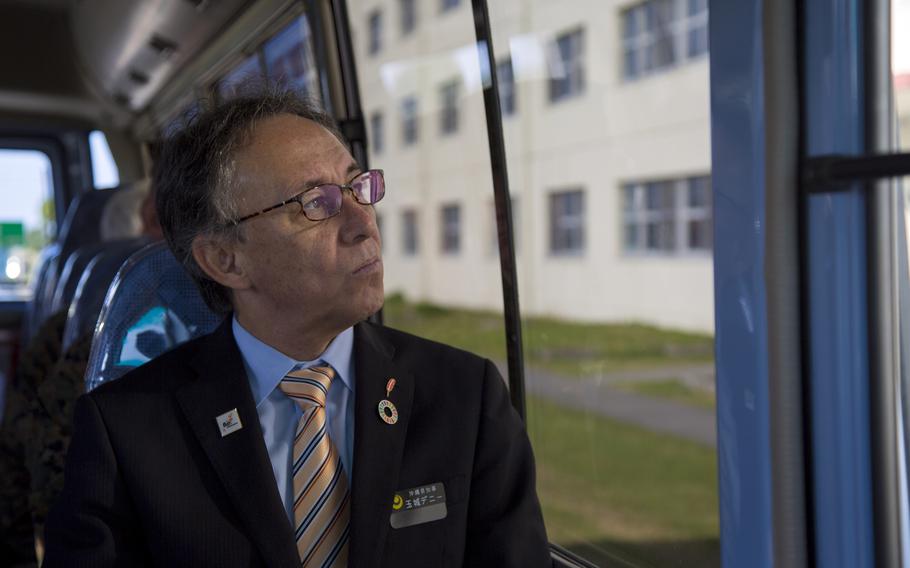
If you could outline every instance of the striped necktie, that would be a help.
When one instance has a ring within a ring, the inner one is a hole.
[[[335,371],[329,366],[292,370],[279,384],[279,388],[296,402],[303,412],[297,427],[293,449],[293,506],[296,543],[303,568],[347,567],[348,549],[350,508],[349,485],[339,454],[328,433],[325,405],[327,393]]]

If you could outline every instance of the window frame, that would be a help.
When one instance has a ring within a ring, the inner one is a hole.
[[[585,46],[586,40],[585,27],[577,26],[555,36],[549,46],[547,92],[547,99],[550,104],[556,104],[564,101],[578,98],[584,95],[587,89],[587,81],[585,64],[586,52]],[[558,73],[563,73],[563,77],[556,77]],[[563,45],[568,52],[564,54]]]
[[[441,254],[446,257],[456,256],[460,254],[462,250],[462,207],[460,203],[456,202],[448,202],[440,205],[440,245],[439,249]],[[449,218],[447,213],[454,212],[454,217]]]
[[[460,113],[459,102],[461,91],[461,83],[460,79],[456,78],[441,84],[439,88],[441,103],[439,129],[440,136],[445,137],[454,135],[458,132],[460,124]]]
[[[575,257],[582,256],[586,253],[587,243],[587,229],[586,222],[587,206],[586,191],[581,185],[549,191],[547,197],[548,207],[547,211],[548,221],[548,255],[552,257]],[[566,198],[565,205],[571,205],[571,199],[577,196],[580,210],[575,212],[567,211],[568,207],[562,207],[558,211],[556,205]],[[577,231],[577,243],[573,243],[573,231]],[[560,231],[569,237],[561,238]]]
[[[377,56],[382,50],[383,44],[382,40],[383,32],[383,14],[381,8],[376,8],[367,13],[367,54],[370,56]]]
[[[693,182],[707,180],[709,197],[711,190],[711,174],[704,174],[667,178],[631,181],[620,184],[621,214],[621,229],[620,246],[622,256],[631,257],[640,256],[666,258],[676,258],[698,256],[709,256],[713,254],[713,237],[710,248],[697,248],[691,246],[689,231],[690,223],[707,221],[710,227],[713,222],[713,205],[710,200],[705,205],[693,206],[689,204]],[[667,247],[650,247],[650,229],[652,225],[669,224],[671,245]],[[649,207],[649,191],[657,188],[668,188],[668,197],[663,201],[671,207],[657,208]],[[630,229],[635,231],[635,243],[630,246]]]

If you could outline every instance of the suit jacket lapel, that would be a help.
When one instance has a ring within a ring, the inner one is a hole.
[[[180,388],[176,395],[182,410],[223,484],[241,518],[250,537],[269,566],[299,566],[299,559],[292,530],[278,492],[251,391],[240,354],[232,333],[231,318],[227,318],[217,331],[210,335],[191,364],[198,374],[197,379]],[[243,427],[223,437],[215,417],[236,408]]]
[[[354,355],[356,380],[355,401],[355,422],[351,522],[350,566],[365,567],[378,566],[388,531],[392,500],[396,489],[412,405],[414,378],[407,370],[399,367],[393,362],[394,348],[371,325],[360,323],[355,328]],[[390,378],[396,378],[396,385],[389,398],[398,409],[399,418],[396,424],[390,425],[381,420],[378,413],[378,403],[386,397],[386,384]]]

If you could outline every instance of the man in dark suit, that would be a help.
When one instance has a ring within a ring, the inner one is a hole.
[[[550,566],[547,541],[535,488],[534,463],[528,438],[493,364],[472,354],[363,321],[382,306],[383,296],[380,238],[373,206],[386,191],[381,170],[363,171],[355,162],[335,127],[325,115],[287,94],[235,100],[199,117],[166,145],[155,169],[159,217],[170,247],[196,281],[209,306],[228,315],[217,332],[188,343],[79,399],[63,494],[48,519],[46,565],[285,566]]]

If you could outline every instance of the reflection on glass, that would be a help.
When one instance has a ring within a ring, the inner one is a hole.
[[[261,81],[263,76],[260,60],[258,54],[254,54],[245,59],[227,73],[222,79],[218,81],[217,90],[219,100],[224,101],[243,94],[246,85],[251,84],[255,84]]]
[[[714,405],[712,223],[707,22],[706,0],[645,0],[616,4],[507,0],[490,4],[512,204],[523,328],[529,432],[537,459],[538,487],[550,540],[600,565],[713,567],[720,565]],[[437,0],[451,10],[421,12],[408,35],[384,33],[379,51],[371,55],[370,16],[378,12],[394,26],[408,1],[379,0],[367,6],[350,5],[352,24],[365,32],[354,36],[364,115],[385,117],[370,124],[372,138],[384,130],[381,148],[370,148],[372,164],[385,170],[391,192],[382,204],[386,287],[385,324],[475,351],[506,367],[501,281],[482,89],[470,4]]]
[[[291,88],[308,97],[320,100],[319,78],[312,46],[312,36],[307,17],[302,14],[264,44],[263,51],[267,77],[271,83],[283,88]]]

